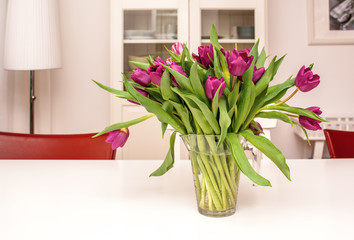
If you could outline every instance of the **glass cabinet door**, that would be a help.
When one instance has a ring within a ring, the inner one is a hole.
[[[188,0],[130,0],[126,1],[118,0],[111,0],[111,27],[112,31],[111,44],[111,87],[122,90],[124,89],[122,81],[122,72],[129,78],[136,67],[129,63],[131,61],[147,62],[147,56],[160,57],[166,60],[169,56],[165,48],[170,49],[175,42],[188,42]],[[171,132],[168,128],[163,139],[161,137],[161,125],[154,117],[139,124],[129,127],[130,133],[129,139],[123,148],[117,151],[117,159],[164,159],[169,148],[169,135]],[[148,114],[143,107],[115,97],[112,93],[111,100],[111,123],[125,122]]]
[[[212,24],[214,24],[219,36],[219,42],[225,49],[230,50],[234,48],[236,43],[239,50],[251,47],[259,38],[260,42],[260,46],[264,46],[266,41],[265,36],[265,0],[221,0],[217,1],[205,0],[196,0],[191,2],[190,14],[191,22],[190,40],[192,51],[197,51],[197,47],[201,45],[206,45],[210,44],[210,31]]]
[[[123,68],[124,72],[128,78],[136,67],[128,62],[133,61],[146,62],[149,55],[154,57],[158,56],[164,59],[169,57],[168,53],[165,48],[170,49],[172,45],[177,41],[178,32],[177,25],[177,9],[154,9],[150,10],[124,10],[124,41],[123,39],[124,49]]]

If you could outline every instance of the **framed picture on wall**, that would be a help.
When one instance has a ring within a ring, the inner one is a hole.
[[[308,4],[307,8],[308,14],[308,42],[310,45],[325,44],[354,44],[354,0],[308,0]]]

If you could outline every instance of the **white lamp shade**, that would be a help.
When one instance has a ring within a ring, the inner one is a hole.
[[[8,0],[4,55],[4,68],[10,70],[29,70],[52,69],[61,67],[60,39],[59,20],[58,5],[56,0]]]

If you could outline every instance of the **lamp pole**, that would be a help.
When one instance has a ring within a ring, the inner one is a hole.
[[[35,75],[34,70],[30,70],[30,134],[34,134],[34,102],[36,98],[35,95],[35,91],[34,87],[35,83]]]

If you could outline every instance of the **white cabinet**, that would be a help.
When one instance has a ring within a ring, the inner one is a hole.
[[[260,46],[265,45],[265,0],[175,0],[152,0],[148,1],[140,0],[111,0],[111,86],[117,89],[123,89],[122,76],[123,71],[128,78],[135,68],[129,64],[129,60],[138,61],[144,61],[148,55],[159,56],[165,59],[169,56],[164,47],[170,48],[177,41],[188,44],[192,52],[197,52],[197,46],[209,44],[209,33],[212,23],[216,26],[220,38],[220,42],[226,49],[231,50],[237,42],[238,49],[249,47],[260,37]],[[161,127],[157,119],[150,119],[145,122],[130,128],[130,137],[124,148],[119,150],[117,154],[117,159],[163,159],[169,147],[169,136],[167,131],[165,139],[161,139]],[[146,112],[142,107],[112,96],[111,103],[111,123],[130,120],[146,114]]]

